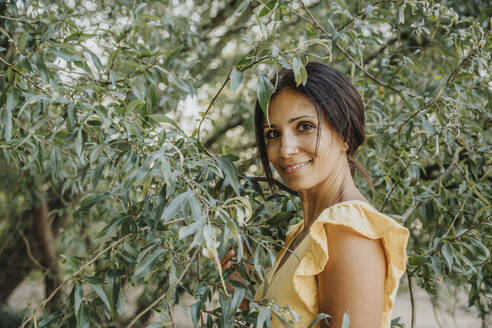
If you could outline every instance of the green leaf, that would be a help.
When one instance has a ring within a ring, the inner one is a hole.
[[[274,9],[277,2],[277,0],[271,0],[265,4],[262,9],[257,16],[262,17],[268,14]]]
[[[274,58],[278,58],[279,54],[280,51],[278,47],[274,46],[272,48],[272,55],[270,55]]]
[[[298,57],[295,57],[293,61],[293,70],[295,77],[296,85],[299,86],[300,84],[305,85],[307,81],[307,72],[304,66],[301,61]]]
[[[74,287],[74,311],[77,317],[78,315],[79,317],[79,311],[82,303],[83,297],[83,291],[81,283],[76,283]]]
[[[122,290],[121,285],[121,278],[118,271],[114,270],[106,271],[106,292],[110,301],[111,307],[111,312],[115,314],[117,307]]]
[[[6,74],[8,84],[14,84],[14,77],[15,79],[17,75],[15,74],[11,67],[7,67]]]
[[[241,84],[243,77],[243,71],[240,71],[235,68],[233,68],[230,76],[231,84],[231,92],[235,92],[238,89]]]
[[[271,308],[267,306],[266,307],[262,307],[258,316],[257,321],[256,327],[258,328],[262,328],[265,323],[265,321],[270,320],[270,318]],[[268,327],[268,324],[267,325]]]
[[[17,42],[18,49],[21,54],[23,52],[25,48],[27,43],[26,40],[26,32],[24,31],[19,38]]]
[[[48,328],[53,327],[54,324],[56,324],[56,320],[63,318],[63,314],[62,312],[58,312],[58,313],[51,314],[44,318],[38,323],[38,327],[41,328],[47,327]]]
[[[4,135],[5,141],[9,142],[11,140],[12,136],[12,112],[8,105],[7,107],[6,105],[5,111],[3,115],[3,118],[5,126],[4,131]]]
[[[196,328],[198,325],[199,318],[200,314],[200,310],[201,302],[199,301],[197,301],[190,307],[191,317],[194,327]]]
[[[250,4],[251,0],[243,0],[239,6],[236,10],[234,14],[234,15],[238,15],[243,12],[246,7]]]
[[[90,56],[94,64],[98,71],[103,71],[103,66],[98,56],[88,49],[86,49],[87,53],[89,53]]]
[[[331,316],[327,314],[323,313],[319,313],[311,322],[308,327],[309,328],[315,327],[314,326],[314,325],[322,320],[328,319],[332,317]]]
[[[90,319],[88,311],[89,311],[88,306],[84,303],[82,303],[80,310],[80,314],[77,321],[77,328],[89,328],[90,326]]]
[[[181,240],[186,237],[200,230],[202,230],[205,224],[205,220],[203,217],[198,217],[192,224],[185,226],[184,226],[179,229],[178,238]]]
[[[226,180],[231,186],[238,196],[240,195],[239,186],[239,180],[237,172],[235,167],[232,161],[227,157],[219,157],[218,160],[219,165],[223,171],[226,177]]]
[[[11,111],[14,110],[18,103],[19,99],[19,95],[15,89],[11,89],[10,92],[7,93],[7,99],[6,108]]]
[[[230,317],[233,317],[235,312],[236,312],[241,304],[241,303],[244,298],[246,291],[247,290],[235,288],[234,295],[230,304]]]
[[[345,312],[344,314],[341,328],[349,328],[350,324],[350,317],[348,313],[349,312]]]
[[[269,122],[268,109],[270,99],[272,95],[275,90],[274,86],[264,74],[260,73],[259,74],[257,86],[257,98],[259,102],[261,108],[268,123]]]
[[[163,249],[158,249],[146,256],[145,256],[141,263],[138,264],[132,277],[132,280],[135,281],[149,273],[151,269],[152,265],[157,258],[167,250]]]
[[[481,193],[480,192],[476,186],[476,185],[472,183],[471,186],[471,187],[473,191],[479,198],[481,200],[490,207],[491,205],[488,199]]]
[[[152,323],[145,327],[148,328],[160,328],[165,327],[165,325],[161,323],[158,322]]]
[[[108,298],[102,287],[98,285],[93,283],[89,283],[89,284],[97,295],[98,295],[101,300],[102,300],[109,312],[111,312],[111,306]]]
[[[106,159],[103,157],[102,156],[94,172],[93,179],[93,187],[95,190],[97,186],[102,174],[104,168],[106,164]]]
[[[111,222],[102,229],[99,233],[96,238],[105,237],[109,236],[112,232],[118,228],[125,220],[131,217],[132,216],[124,215],[119,215],[115,217],[114,217]]]
[[[406,4],[404,1],[399,7],[398,18],[399,16],[399,24],[405,24],[405,16],[404,11],[405,13]]]
[[[452,266],[454,258],[454,257],[452,253],[448,244],[444,244],[441,249],[441,251],[447,263],[448,267],[450,271],[452,270]]]
[[[84,143],[83,139],[83,135],[82,128],[79,128],[77,132],[77,134],[75,138],[75,150],[78,156],[81,157],[83,153]]]
[[[80,56],[81,55],[77,53],[68,49],[58,48],[60,49],[52,49],[49,51],[68,62],[73,62],[77,61],[81,62],[84,61],[84,58]]]
[[[83,262],[84,260],[84,258],[82,257],[72,256],[64,254],[61,254],[60,257],[64,260],[65,260],[68,265],[74,270],[78,270]]]
[[[278,320],[279,320],[282,325],[283,328],[296,328],[293,324],[286,320],[284,314],[280,314],[275,311],[273,313]],[[294,320],[296,320],[295,317]],[[267,326],[268,328],[268,325]]]
[[[193,189],[182,193],[173,199],[169,205],[164,211],[164,212],[161,218],[164,222],[166,222],[175,216],[182,207],[186,205],[191,197],[194,193]]]
[[[256,247],[253,258],[253,262],[255,270],[260,278],[261,279],[263,279],[263,276],[260,264],[260,258],[259,260],[261,247],[259,246],[257,247]]]
[[[175,127],[177,129],[181,131],[183,131],[182,130],[176,122],[167,116],[163,114],[153,114],[148,116],[156,122],[163,123],[168,123]]]

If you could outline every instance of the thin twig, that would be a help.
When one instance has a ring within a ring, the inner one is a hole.
[[[275,179],[272,179],[272,183],[281,189],[295,196],[299,196],[298,192],[295,191],[291,189],[286,185]],[[263,177],[247,176],[247,178],[256,181],[265,182],[269,182],[268,178],[267,177]]]
[[[395,92],[400,93],[403,91],[381,81],[374,76],[362,67],[362,65],[356,60],[343,48],[335,41],[335,46],[353,63],[367,76],[372,80],[378,84]],[[323,28],[313,15],[309,9],[302,0],[298,0],[298,1],[311,18],[311,23],[315,25],[325,36],[331,40],[333,39],[333,36],[328,33],[325,28]],[[415,97],[414,93],[409,93],[410,96]]]
[[[463,147],[458,147],[455,151],[452,161],[445,171],[437,178],[432,182],[428,185],[428,189],[432,189],[438,183],[447,179],[449,176],[454,170],[459,160],[459,155]],[[410,217],[420,204],[423,200],[423,199],[416,201],[415,204],[406,209],[402,216],[402,220],[404,221]]]
[[[32,25],[30,24],[36,23],[40,21],[40,19],[35,20],[31,21],[24,20],[19,18],[4,16],[5,15],[0,15],[0,18],[3,19],[18,22],[29,24]]]
[[[39,311],[46,306],[46,305],[65,284],[72,280],[93,263],[99,259],[103,255],[108,251],[112,249],[120,244],[128,238],[133,235],[133,233],[129,233],[116,241],[112,243],[107,247],[101,251],[88,262],[84,265],[76,272],[64,281],[45,299],[40,303],[33,313],[21,326],[21,328],[24,328],[29,322],[33,320]],[[162,223],[165,225],[169,225],[175,223],[184,221],[184,218],[177,219]],[[150,228],[146,227],[139,231],[142,232],[149,230]]]
[[[197,273],[197,281],[200,282],[201,280],[200,263],[200,252],[199,252],[196,257],[197,269],[196,267]],[[203,328],[204,326],[204,320],[202,311],[200,306],[199,310],[201,326]]]
[[[399,132],[400,134],[401,129],[412,119],[423,111],[424,111],[433,104],[437,101],[437,96],[434,96],[427,102],[422,106],[414,111],[411,115],[396,128],[398,134]]]
[[[455,223],[457,219],[461,214],[466,203],[468,199],[465,199],[462,204],[459,210],[453,219],[447,230],[445,234],[441,237],[439,245],[440,244],[441,244],[443,239],[447,237],[454,226]]]
[[[407,272],[408,285],[410,298],[411,306],[411,328],[415,328],[416,318],[416,307],[415,300],[413,292],[412,274],[411,276],[411,274]]]
[[[4,35],[9,41],[9,42],[13,44],[14,48],[15,48],[17,53],[19,53],[20,52],[18,48],[17,43],[15,41],[6,30],[1,27],[0,28],[0,33]]]
[[[452,73],[451,73],[446,81],[446,84],[449,88],[449,86],[459,71],[466,63],[468,61],[477,53],[480,48],[477,47],[477,48],[472,49],[470,52],[457,66]]]
[[[492,217],[492,215],[489,215],[482,220],[477,222],[473,224],[466,230],[462,233],[448,240],[448,243],[454,242],[454,241],[458,240],[472,231],[477,227],[482,224],[483,224]],[[442,245],[441,243],[438,247],[431,252],[423,255],[425,257],[434,255],[441,251]],[[421,264],[419,264],[409,273],[412,277],[419,267],[420,268]]]
[[[172,317],[171,308],[170,304],[169,303],[168,301],[167,304],[167,308],[169,317],[171,321],[171,324],[173,328],[176,328],[176,326]]]
[[[159,56],[158,58],[157,56],[153,63],[150,64],[146,67],[134,73],[123,79],[118,80],[115,82],[120,83],[126,81],[132,78],[144,73],[157,64],[159,60]]]
[[[41,265],[34,257],[32,254],[29,242],[27,238],[25,237],[24,233],[20,232],[20,234],[25,244],[26,248],[27,254],[29,258],[40,270],[44,271],[47,269]]]
[[[226,78],[218,91],[212,99],[209,105],[203,114],[198,126],[197,138],[200,142],[200,135],[202,124],[215,101],[218,97],[230,79],[230,76],[232,72],[232,68],[230,68]],[[207,155],[211,157],[214,157],[205,149],[204,149]]]
[[[206,117],[212,106],[220,94],[223,90],[227,83],[230,79],[230,76],[232,72],[232,68],[230,68],[226,78],[218,91],[214,96],[211,101],[204,113],[203,113],[198,126],[197,138],[200,142],[201,138],[200,137],[201,129],[202,125]],[[252,63],[245,67],[240,70],[240,71],[244,71],[261,62],[271,58],[271,56],[264,56],[252,62]],[[213,155],[205,149],[204,149],[206,154],[213,158]]]
[[[97,260],[108,251],[112,249],[121,243],[129,237],[133,235],[131,232],[111,244],[107,247],[101,251],[88,262],[68,278],[63,281],[58,287],[53,290],[53,292],[38,305],[32,314],[27,320],[22,323],[21,328],[24,328],[28,323],[34,319],[41,309],[45,307],[47,303],[51,300],[62,287],[77,276],[88,267]]]
[[[165,298],[168,292],[167,290],[162,294],[152,303],[146,308],[139,313],[127,326],[126,328],[129,328],[133,326],[139,319],[142,316],[149,311],[161,301]],[[194,261],[194,259],[197,255],[201,248],[197,247],[190,260],[182,272],[178,280],[178,281],[182,281],[182,280]]]
[[[406,172],[411,162],[412,161],[407,161],[407,162],[403,170],[400,171],[399,176],[399,180],[395,182],[395,183],[390,191],[383,201],[383,204],[380,210],[382,213],[384,210],[386,205],[395,189],[400,183],[403,176],[404,172]],[[427,137],[414,155],[415,156],[417,156],[424,147],[428,141],[436,135],[439,133],[437,132],[436,132],[430,136]]]
[[[480,48],[475,48],[470,51],[470,52],[456,67],[453,71],[448,77],[446,81],[446,86],[449,87],[451,83],[455,78],[457,74],[463,67],[466,63],[468,61],[476,54]],[[397,131],[400,132],[403,126],[404,126],[417,115],[424,111],[437,101],[437,97],[440,95],[437,95],[432,98],[425,104],[419,108],[414,111],[409,117],[398,126]]]
[[[46,95],[50,96],[48,92],[42,88],[28,76],[17,70],[15,66],[11,64],[6,61],[1,57],[0,56],[0,61],[11,68],[12,70],[21,76],[28,81],[39,91],[46,94]]]
[[[370,3],[354,15],[353,14],[352,18],[347,21],[341,26],[337,29],[337,32],[339,32],[354,21],[356,17],[360,16],[360,15],[364,14],[369,6],[374,6],[381,3],[391,3],[400,2],[403,0],[379,0],[371,3]]]

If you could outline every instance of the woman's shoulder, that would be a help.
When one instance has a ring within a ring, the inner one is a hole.
[[[357,199],[358,200],[350,200],[339,203],[327,208],[321,213],[312,226],[329,224],[334,225],[341,226],[354,231],[367,237],[373,239],[381,238],[386,234],[390,232],[397,233],[408,234],[408,230],[391,217],[380,212],[372,205],[369,202]]]

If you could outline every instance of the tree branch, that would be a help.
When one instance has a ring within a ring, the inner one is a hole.
[[[8,20],[18,22],[27,24],[31,25],[40,21],[40,19],[35,20],[31,21],[26,20],[18,18],[5,16],[4,15],[0,15],[0,19]]]
[[[407,161],[406,165],[403,170],[400,171],[399,176],[399,180],[395,182],[395,183],[390,191],[384,200],[381,208],[380,211],[383,212],[386,206],[386,205],[390,198],[396,187],[400,185],[400,182],[403,176],[404,172],[406,172],[411,162],[412,161]],[[424,147],[427,142],[437,134],[437,132],[434,133],[434,134],[426,138],[419,148],[415,154],[415,156],[419,154],[420,152]]]
[[[137,322],[139,318],[149,311],[161,301],[166,297],[168,291],[166,290],[167,291],[162,294],[152,303],[145,309],[138,314],[127,326],[126,328],[130,328],[131,327]],[[199,252],[201,248],[197,247],[195,251],[191,257],[191,260],[189,261],[184,269],[181,274],[178,280],[180,283],[184,277],[184,276],[189,269],[195,258]]]
[[[416,319],[416,307],[415,300],[413,292],[413,287],[412,276],[407,271],[407,276],[409,291],[411,306],[411,328],[413,328],[415,327]]]
[[[232,72],[232,68],[230,68],[226,78],[216,94],[215,94],[207,108],[204,113],[203,113],[198,125],[197,139],[200,141],[201,140],[200,135],[202,125],[206,117],[212,106],[230,79],[230,76]],[[265,56],[260,58],[259,58],[254,61],[250,64],[241,70],[241,71],[245,71],[255,65],[261,62],[271,58],[271,56]],[[213,158],[212,154],[210,153],[205,149],[204,149],[207,155],[208,155]]]
[[[438,183],[441,181],[446,180],[454,170],[459,160],[459,155],[463,147],[458,147],[455,151],[453,158],[450,165],[448,167],[440,176],[429,184],[428,188],[431,189]],[[422,202],[424,200],[419,200],[415,202],[415,204],[406,209],[402,216],[402,220],[404,221],[408,219],[418,207]]]
[[[299,194],[295,191],[291,189],[287,186],[279,181],[275,179],[272,179],[272,183],[281,189],[295,196],[299,196]],[[256,181],[265,182],[269,182],[268,181],[267,177],[263,177],[247,176],[247,178]]]
[[[399,89],[395,88],[388,84],[381,81],[374,76],[362,67],[362,65],[357,61],[343,48],[336,42],[335,43],[336,48],[340,50],[345,56],[347,58],[368,77],[372,80],[378,84],[395,92],[400,93],[404,90]],[[298,0],[298,1],[311,18],[311,22],[310,23],[316,26],[328,39],[332,40],[333,36],[328,33],[315,18],[309,9],[302,0]],[[407,93],[414,97],[416,96],[412,93]]]
[[[47,204],[44,200],[41,205],[34,210],[34,233],[39,243],[39,245],[42,261],[46,270],[45,273],[45,286],[46,294],[50,294],[59,283],[59,272],[56,249],[55,245],[56,241],[49,219],[49,209]]]
[[[228,131],[238,126],[243,124],[245,120],[243,117],[240,117],[239,120],[229,122],[229,123],[223,126],[218,130],[215,131],[214,135],[213,135],[205,141],[204,146],[204,147],[208,148],[214,144],[217,140],[219,138],[225,134]]]
[[[461,61],[459,65],[457,65],[446,81],[446,86],[449,87],[451,83],[455,78],[455,77],[457,74],[470,59],[477,53],[480,48],[478,47],[473,49],[472,49],[468,55]]]
[[[31,83],[37,90],[49,96],[50,96],[48,92],[42,88],[28,76],[17,70],[15,66],[11,64],[6,61],[1,57],[0,56],[0,61],[9,67],[15,72]]]
[[[134,233],[130,233],[117,240],[112,243],[107,247],[94,256],[94,257],[68,278],[61,283],[52,293],[39,304],[33,312],[31,316],[22,323],[21,328],[24,328],[28,323],[34,319],[41,309],[45,307],[46,305],[55,295],[61,288],[76,277],[88,267],[96,261],[103,255],[117,246],[130,237],[134,235]],[[165,225],[169,225],[175,223],[184,221],[184,218],[180,218],[174,220],[163,223]],[[140,230],[141,232],[149,230],[149,228],[147,227]]]

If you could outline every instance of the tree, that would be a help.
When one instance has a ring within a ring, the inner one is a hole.
[[[273,89],[268,80],[282,67],[293,67],[301,83],[306,78],[303,63],[309,60],[323,60],[348,74],[364,98],[367,108],[368,142],[357,157],[374,176],[374,190],[359,179],[359,184],[376,207],[397,219],[410,229],[408,277],[410,289],[414,280],[438,301],[441,281],[453,289],[465,289],[483,319],[490,312],[491,182],[490,51],[492,47],[489,16],[492,8],[483,1],[445,2],[406,0],[363,2],[359,1],[221,1],[201,3],[190,1],[176,7],[177,1],[139,2],[120,0],[110,2],[40,1],[8,1],[0,4],[1,61],[0,132],[0,259],[0,299],[5,300],[19,282],[36,269],[44,275],[47,300],[25,315],[23,326],[76,326],[145,326],[152,310],[159,312],[163,323],[171,323],[170,310],[186,292],[197,300],[189,311],[195,325],[220,326],[263,326],[271,314],[282,316],[289,311],[273,304],[251,302],[251,311],[237,310],[243,298],[250,298],[281,245],[287,226],[301,216],[296,196],[263,186],[253,148],[252,110],[256,99],[266,105]],[[221,272],[219,260],[230,246],[238,250],[238,260],[250,255],[253,269],[249,273],[240,262],[235,268],[244,278],[243,284],[230,280],[230,271]],[[129,315],[121,312],[126,285],[145,285],[136,313]],[[184,106],[193,94],[203,109],[197,121],[189,123]],[[216,296],[222,305],[212,310],[210,302]],[[191,132],[184,132],[183,125],[192,125]]]

